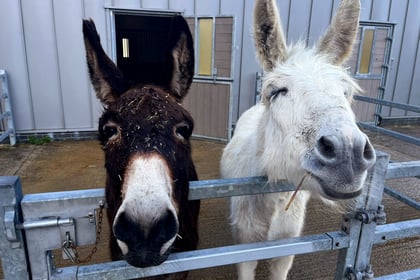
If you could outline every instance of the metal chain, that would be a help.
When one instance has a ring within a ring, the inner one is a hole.
[[[71,261],[76,264],[86,263],[90,261],[95,253],[97,252],[100,239],[100,237],[102,229],[103,215],[103,211],[105,204],[103,201],[100,201],[99,204],[98,223],[97,227],[96,234],[95,244],[91,251],[85,258],[81,259],[80,260],[79,254],[75,245],[74,242],[70,242],[67,244],[68,248],[72,249],[74,253],[74,257],[70,257]]]

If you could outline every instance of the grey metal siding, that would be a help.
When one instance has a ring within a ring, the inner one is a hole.
[[[169,3],[169,9],[172,10],[176,10],[181,11],[187,16],[191,16],[195,14],[194,11],[195,7],[194,0],[180,0],[178,1],[168,1]]]
[[[420,37],[420,1],[393,1],[391,8],[389,20],[397,23],[393,44],[392,57],[394,61],[391,67],[389,83],[386,88],[385,97],[386,100],[404,103],[415,102],[411,105],[420,105],[420,80],[419,75],[415,76],[415,69],[418,62],[418,56],[415,55],[418,53],[418,44]],[[406,113],[398,109],[394,109],[390,111],[389,116],[393,116],[406,115]]]
[[[420,105],[420,72],[419,68],[420,60],[419,56],[420,22],[420,1],[400,0],[396,1],[388,0],[362,0],[361,21],[389,22],[396,23],[391,55],[392,62],[385,91],[384,100],[393,101],[415,105]],[[283,27],[286,33],[286,38],[289,43],[295,42],[299,39],[306,41],[311,46],[323,34],[339,4],[339,0],[292,0],[287,1],[277,1],[279,8]],[[251,34],[252,18],[253,1],[245,0],[245,6],[244,31],[241,58],[242,62],[239,104],[236,118],[254,103],[255,72],[262,71],[255,59],[249,59],[255,57],[255,52]],[[398,116],[411,114],[398,109],[388,110],[384,107],[382,116]]]
[[[261,70],[256,60],[252,36],[253,0],[232,1],[228,0],[209,1],[195,0],[23,0],[1,0],[0,5],[0,67],[8,71],[10,89],[17,132],[74,131],[95,130],[97,120],[102,108],[93,93],[87,78],[81,30],[81,19],[89,17],[94,19],[106,50],[111,52],[110,21],[106,7],[134,9],[164,9],[182,11],[187,16],[234,16],[232,85],[231,90],[231,116],[234,121],[255,102],[255,73]],[[420,105],[420,48],[419,44],[420,28],[420,0],[362,0],[361,21],[379,21],[396,23],[391,54],[393,61],[389,73],[384,100]],[[341,0],[279,0],[280,13],[288,42],[295,42],[299,39],[305,40],[309,45],[313,45],[326,28]],[[396,109],[389,110],[384,106],[383,116],[404,116],[412,114]]]
[[[8,43],[0,47],[0,67],[5,68],[10,74],[12,100],[14,104],[13,110],[18,131],[31,131],[40,132],[49,131],[92,130],[97,125],[94,119],[100,111],[100,106],[93,97],[88,83],[81,30],[81,19],[90,15],[85,12],[91,10],[91,1],[73,0],[58,1],[54,0],[43,0],[37,1],[23,0],[21,1],[1,1],[0,8],[1,17],[5,22],[1,24],[1,41]]]
[[[81,32],[81,23],[80,19],[83,15],[83,7],[81,1],[67,0],[59,0],[60,5],[53,6],[55,27],[58,65],[62,103],[64,120],[64,127],[69,129],[88,128],[92,126],[93,122],[91,114],[91,96],[89,90],[89,84],[88,77],[82,69],[86,69],[86,62],[82,59],[74,59],[84,57],[85,54]],[[83,71],[76,71],[80,69]]]
[[[234,121],[247,109],[254,104],[255,99],[254,95],[255,83],[255,73],[261,70],[256,60],[254,44],[251,34],[252,32],[252,13],[254,5],[254,1],[249,0],[245,0],[244,9],[242,37],[242,41],[240,45],[241,51],[240,63],[240,68],[239,95],[234,96],[234,100],[237,104],[237,109],[232,117]]]
[[[35,129],[58,129],[64,126],[62,97],[59,91],[61,91],[56,40],[54,26],[54,16],[53,12],[52,1],[46,0],[37,1],[21,0],[24,30],[24,34],[26,46],[27,64],[31,89],[32,105],[33,104]]]
[[[410,86],[410,94],[409,101],[408,103],[412,105],[416,105],[420,106],[420,33],[419,35],[419,39],[417,43],[417,50],[415,58],[413,73],[413,77]],[[407,115],[414,115],[414,113],[410,113]]]
[[[0,2],[0,68],[5,69],[8,73],[11,100],[13,104],[14,118],[17,129],[30,129],[34,128],[33,117],[32,101],[30,93],[30,88],[26,63],[26,52],[25,43],[23,35],[23,26],[22,22],[20,2],[13,0],[5,0]]]
[[[308,46],[311,46],[315,44],[319,38],[324,32],[328,26],[330,22],[330,18],[333,11],[334,6],[332,4],[328,5],[325,5],[325,0],[314,0],[312,4],[312,10],[309,31]]]
[[[287,40],[292,43],[302,40],[307,41],[309,33],[311,14],[311,5],[305,0],[290,1],[289,14],[287,28]]]

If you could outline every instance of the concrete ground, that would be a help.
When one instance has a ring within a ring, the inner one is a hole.
[[[57,191],[94,188],[102,187],[104,183],[105,173],[103,166],[103,154],[96,140],[74,141],[54,142],[42,145],[18,144],[15,148],[0,144],[0,175],[15,175],[20,176],[24,194]],[[372,264],[376,276],[412,269],[420,267],[420,236],[409,240],[391,242],[387,245],[375,246],[372,258]],[[200,217],[200,249],[233,244],[228,223],[228,205],[226,199],[210,199],[202,201],[202,205]],[[326,252],[296,256],[293,267],[289,275],[289,279],[333,279],[336,264],[337,252]],[[198,174],[200,179],[214,179],[219,178],[219,161],[224,144],[198,140],[193,140],[193,155]],[[339,230],[341,221],[341,216],[331,211],[321,211],[322,205],[316,201],[311,201],[308,209],[304,234],[312,234]],[[369,133],[370,138],[376,149],[389,153],[393,161],[408,161],[420,159],[420,148],[394,139],[373,133]],[[384,202],[388,223],[420,218],[419,212],[385,195]],[[236,279],[235,267],[233,265],[190,272],[189,279]],[[420,202],[420,179],[412,178],[386,181],[388,186],[395,188]],[[105,228],[101,238],[98,252],[93,258],[92,263],[109,261],[106,240],[110,229]],[[394,129],[400,130],[420,138],[420,127],[395,127]],[[267,279],[266,262],[258,267],[258,279]],[[57,251],[57,265],[72,265],[60,259]],[[80,253],[82,257],[90,251],[91,247],[83,248]],[[2,274],[0,267],[0,279]]]

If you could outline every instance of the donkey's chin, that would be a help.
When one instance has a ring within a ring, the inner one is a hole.
[[[353,199],[359,196],[363,193],[363,187],[366,176],[364,174],[353,179],[353,181],[349,183],[346,183],[338,181],[331,180],[331,177],[324,179],[311,174],[311,177],[315,179],[318,184],[320,188],[320,195],[325,198],[331,200],[344,200]]]
[[[140,252],[134,253],[136,252],[130,252],[123,257],[130,265],[141,268],[149,267],[153,266],[157,266],[161,264],[168,259],[171,250],[167,250],[163,255],[161,254],[148,254],[147,257],[144,253]]]
[[[363,188],[361,188],[352,192],[342,192],[334,190],[326,186],[322,185],[321,186],[322,190],[325,197],[326,198],[333,200],[341,200],[352,199],[357,197],[362,194],[363,190]]]
[[[176,234],[174,237],[169,240],[161,246],[160,251],[156,250],[150,250],[150,248],[138,248],[130,250],[126,243],[119,240],[117,242],[120,248],[122,254],[122,258],[127,261],[131,265],[137,267],[143,268],[147,267],[160,265],[162,263],[167,260],[172,250],[172,246],[176,238]]]

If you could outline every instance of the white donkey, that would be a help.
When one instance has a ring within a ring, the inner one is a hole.
[[[231,200],[231,222],[235,239],[241,243],[269,240],[299,236],[302,230],[307,202],[312,194],[330,201],[354,198],[361,194],[367,171],[375,162],[375,152],[368,139],[357,127],[351,105],[352,95],[361,90],[341,66],[349,57],[357,33],[360,7],[359,0],[343,0],[329,28],[314,48],[305,48],[302,43],[292,46],[287,46],[284,37],[275,0],[256,0],[254,14],[254,38],[258,57],[264,71],[262,90],[262,102],[252,107],[242,115],[237,124],[234,136],[224,151],[221,162],[221,173],[224,178],[252,176],[267,176],[271,182],[281,179],[286,179],[296,186],[301,185],[303,190],[298,192],[290,208],[286,211],[286,205],[292,193],[281,193],[234,197]],[[293,261],[293,256],[270,260],[270,279],[286,279]],[[257,261],[238,264],[238,279],[253,279]]]

